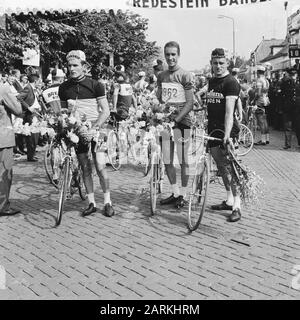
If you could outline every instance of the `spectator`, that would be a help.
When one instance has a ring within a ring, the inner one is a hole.
[[[157,59],[153,61],[152,65],[154,74],[156,77],[157,78],[159,73],[163,71],[164,70],[163,65],[163,61],[159,59]]]
[[[13,148],[15,145],[15,137],[14,132],[12,126],[12,114],[19,117],[22,113],[22,108],[20,104],[14,95],[10,91],[8,87],[0,84],[0,154],[0,216],[10,216],[18,213],[21,211],[11,208],[9,198],[12,181],[12,177],[13,173],[12,171],[13,161]]]
[[[23,89],[28,83],[28,76],[26,74],[22,74],[20,77],[20,82]]]
[[[36,95],[36,85],[39,80],[39,74],[32,74],[28,76],[29,84],[18,94],[17,98],[21,103],[23,111],[24,116],[23,121],[25,123],[32,124],[33,118],[37,110],[40,110],[41,107],[38,103]],[[27,160],[32,162],[39,161],[35,156],[36,148],[38,141],[39,137],[39,133],[31,133],[31,136],[26,136],[27,156]]]
[[[297,73],[297,69],[291,68],[287,70],[289,77],[282,82],[281,87],[282,94],[284,102],[283,105],[284,130],[285,136],[285,144],[283,148],[286,150],[291,148],[292,128],[293,118],[296,112],[296,93]]]
[[[295,59],[295,66],[294,64],[293,69],[295,69],[297,71],[298,79],[300,79],[300,59]]]
[[[142,92],[147,88],[148,84],[148,81],[147,83],[145,79],[146,77],[146,73],[144,71],[140,71],[138,74],[139,80],[134,84],[134,88],[135,92],[139,92],[138,93]]]

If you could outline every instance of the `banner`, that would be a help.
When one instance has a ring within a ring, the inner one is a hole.
[[[37,49],[32,49],[26,48],[23,52],[23,65],[27,65],[39,67],[40,63],[40,51]]]
[[[249,5],[265,3],[269,3],[271,1],[277,1],[275,0],[130,0],[129,3],[132,7],[138,8],[167,9],[208,9],[227,8],[231,8]]]
[[[203,9],[232,8],[245,7],[252,5],[262,5],[277,2],[282,2],[285,0],[112,0],[91,0],[87,1],[77,0],[67,0],[63,1],[59,0],[53,0],[45,2],[40,0],[1,0],[0,5],[0,15],[5,13],[10,14],[14,13],[18,14],[22,12],[25,13],[31,12],[35,13],[38,11],[45,12],[43,11],[64,10],[95,10],[97,11],[111,9],[131,10],[138,9],[159,9],[163,10],[170,9],[185,9],[189,10],[198,9]]]

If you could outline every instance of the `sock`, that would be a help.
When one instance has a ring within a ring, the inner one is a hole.
[[[236,196],[234,197],[233,206],[233,210],[238,209],[242,208],[241,207],[241,203],[240,196]]]
[[[234,198],[231,190],[225,192],[227,192],[227,197],[226,204],[229,205],[233,205],[234,201]]]
[[[111,204],[110,196],[110,192],[106,192],[105,194],[104,192],[104,205],[108,203]]]
[[[96,201],[95,203],[94,193],[89,193],[91,194],[87,194],[87,196],[89,203],[93,203],[96,208]]]
[[[181,195],[184,197],[182,198],[186,198],[187,192],[187,187],[181,187]]]
[[[266,141],[268,141],[269,143],[270,139],[269,134],[268,132],[266,135]]]
[[[266,134],[262,134],[261,137],[261,141],[264,143],[266,143]]]
[[[172,184],[171,186],[172,192],[174,195],[174,197],[178,197],[180,194],[179,186],[175,183],[176,184]]]

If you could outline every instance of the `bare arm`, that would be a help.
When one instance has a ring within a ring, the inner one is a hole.
[[[118,97],[119,91],[119,87],[115,87],[114,89],[113,96],[113,100],[112,98],[113,102],[113,111],[116,112],[117,106]]]
[[[180,113],[179,113],[175,119],[176,122],[180,122],[184,116],[188,114],[193,108],[193,101],[194,103],[193,94],[193,89],[189,89],[191,90],[185,90],[186,103],[185,104],[183,108]]]
[[[224,124],[225,128],[225,131],[224,142],[227,142],[229,140],[231,131],[233,126],[233,115],[237,96],[227,96],[226,99],[226,105],[225,120]]]
[[[110,114],[109,105],[106,96],[102,97],[98,97],[97,100],[98,109],[100,109],[102,110],[99,114],[98,118],[96,122],[93,126],[93,128],[101,128],[105,121],[106,121]]]

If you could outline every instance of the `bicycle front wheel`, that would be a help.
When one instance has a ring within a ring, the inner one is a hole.
[[[85,187],[83,181],[82,170],[79,168],[77,175],[77,186],[79,193],[81,199],[84,200],[86,199],[86,194]]]
[[[70,160],[69,158],[65,158],[65,160],[63,166],[61,179],[59,189],[59,206],[56,218],[56,226],[59,226],[61,222],[64,205],[66,198],[69,185],[70,177]]]
[[[237,154],[240,156],[243,156],[247,154],[251,151],[253,147],[254,141],[253,135],[251,131],[246,125],[242,124],[240,126],[240,130],[238,140],[238,150]]]
[[[112,130],[108,135],[107,140],[107,153],[109,161],[115,171],[119,170],[121,166],[121,160],[120,153],[121,149],[120,144],[120,140],[116,132],[117,131]]]
[[[205,211],[206,204],[209,185],[209,164],[206,158],[197,164],[196,171],[192,183],[191,190],[189,196],[188,223],[188,227],[190,231],[196,230],[199,226],[201,222],[203,215]]]
[[[53,149],[55,148],[52,143],[51,143],[47,145],[44,155],[44,167],[48,178],[50,183],[56,188],[58,188],[58,186],[56,182],[53,178],[55,170],[54,166],[54,162],[55,160],[53,156]]]

